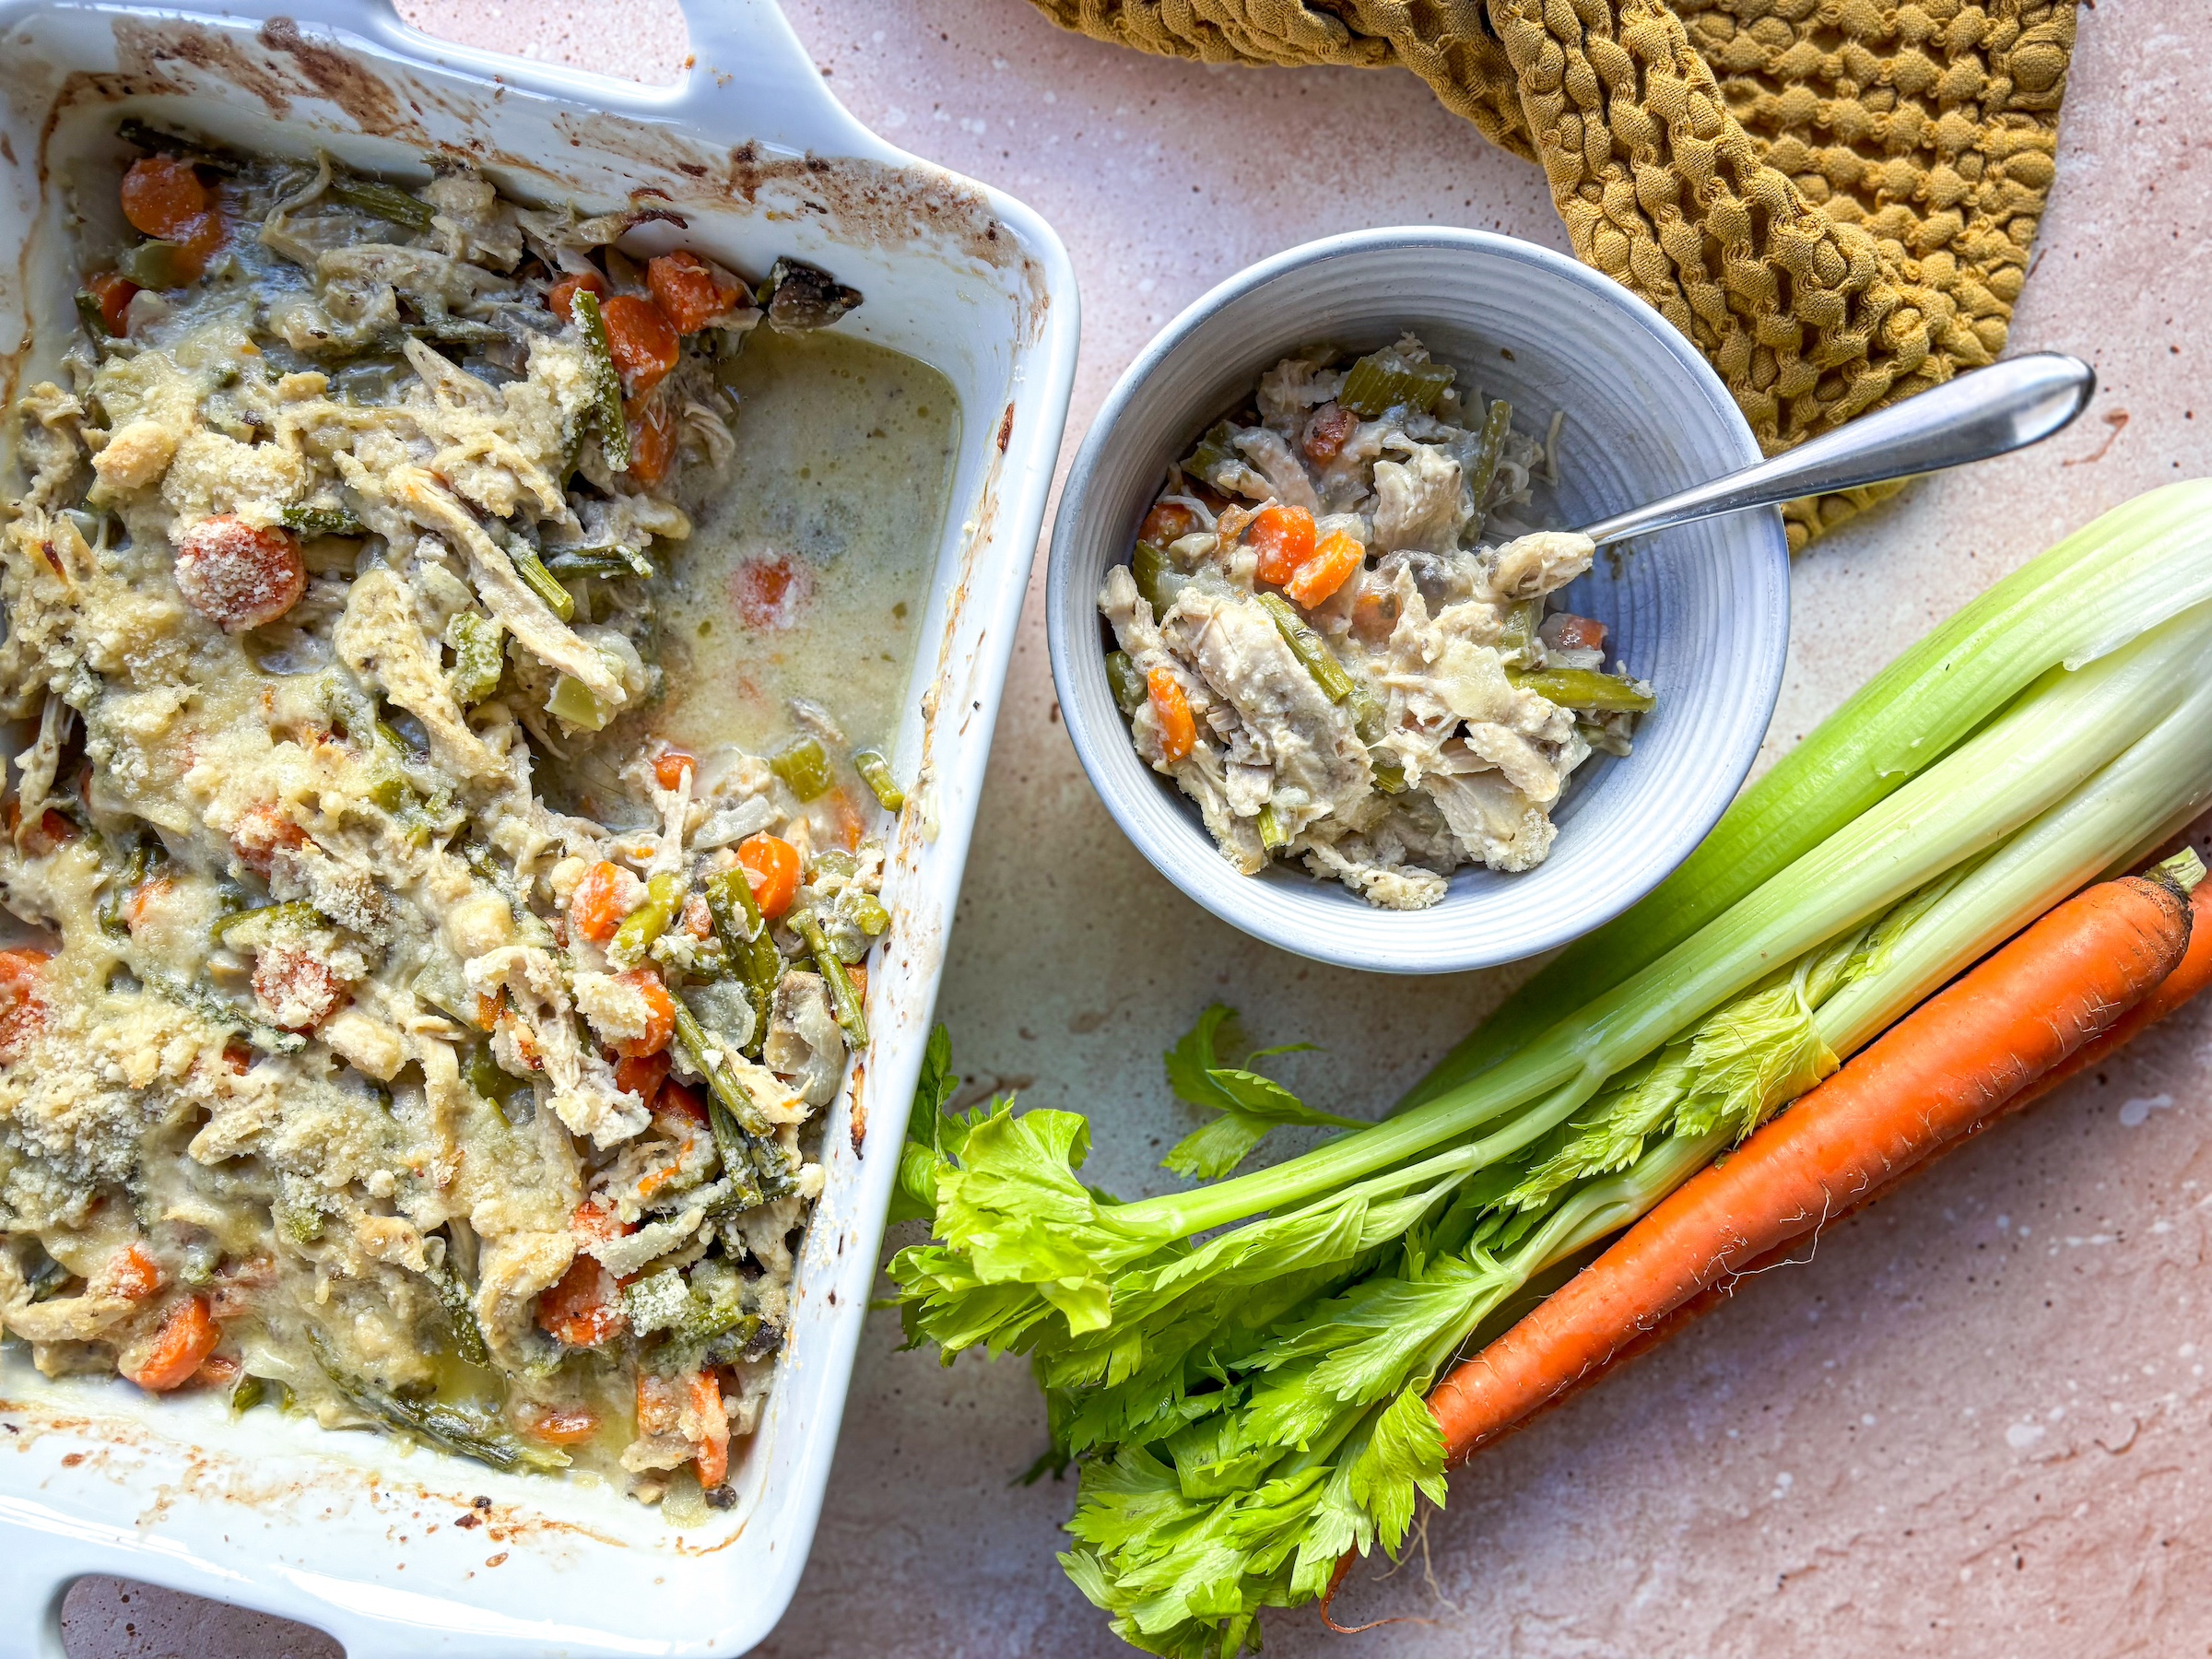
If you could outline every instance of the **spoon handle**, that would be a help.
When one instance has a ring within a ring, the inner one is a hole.
[[[1936,471],[2006,453],[2041,441],[2062,429],[2080,413],[2095,389],[2095,372],[2087,363],[2065,354],[2035,352],[1968,373],[1877,413],[1865,416],[1777,456],[1592,525],[1583,532],[1599,545],[1708,517]]]

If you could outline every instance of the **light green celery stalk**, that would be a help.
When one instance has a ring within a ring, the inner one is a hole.
[[[1594,1131],[1609,1114],[1641,1113],[1626,1143],[1566,1137],[1592,1153],[1582,1169],[1561,1170],[1559,1151],[1524,1169],[1521,1183],[1468,1182],[1433,1229],[1410,1232],[1394,1270],[1339,1286],[1257,1333],[1234,1354],[1209,1353],[1159,1432],[1129,1435],[1086,1461],[1065,1568],[1126,1640],[1153,1653],[1231,1655],[1252,1637],[1258,1610],[1318,1595],[1342,1553],[1401,1546],[1418,1491],[1441,1503],[1444,1446],[1419,1398],[1484,1320],[1537,1275],[1630,1223],[1780,1102],[1795,1095],[1959,971],[2109,866],[2116,850],[2139,843],[2147,826],[2183,819],[2212,796],[2212,682],[2206,682],[2130,747],[1999,847],[1907,900],[1877,924],[1810,955],[1776,981],[1719,1011],[1661,1058],[1600,1097],[1571,1128]],[[1056,1400],[1061,1425],[1135,1419],[1134,1378]],[[1687,1079],[1654,1113],[1644,1098],[1669,1066]],[[1538,1206],[1509,1237],[1497,1225],[1524,1202]],[[1785,989],[1798,1005],[1794,1017],[1778,1008]]]
[[[952,1352],[981,1343],[995,1351],[1084,1348],[1083,1362],[1103,1375],[1133,1371],[1144,1357],[1124,1335],[1133,1320],[1159,1324],[1181,1300],[1347,1265],[1401,1234],[1466,1175],[1531,1146],[1572,1116],[1610,1077],[1656,1051],[1712,1009],[1986,849],[2065,795],[2156,724],[2180,700],[2212,639],[2212,617],[2191,612],[2076,672],[2054,670],[1982,731],[1641,972],[1489,1071],[1418,1108],[1264,1171],[1123,1206],[1094,1194],[1077,1177],[1088,1128],[1075,1113],[995,1112],[968,1129],[957,1161],[941,1159],[935,1175],[937,1242],[901,1252],[893,1263],[911,1333]],[[1193,1252],[1182,1241],[1242,1221]]]
[[[2054,665],[2080,666],[2212,595],[2212,478],[2155,489],[2109,512],[1996,584],[1897,658],[1739,798],[1688,861],[1622,917],[1578,941],[1528,982],[1406,1095],[1399,1111],[1435,1098],[1522,1048],[1593,997],[1641,970],[1863,812],[1942,758],[2024,688]]]

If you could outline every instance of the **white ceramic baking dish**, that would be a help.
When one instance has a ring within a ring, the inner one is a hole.
[[[867,1300],[909,1100],[930,1020],[994,722],[1068,400],[1078,333],[1075,287],[1065,253],[1049,227],[1021,205],[887,146],[837,105],[771,0],[700,0],[689,7],[693,62],[681,86],[659,89],[451,47],[405,29],[384,0],[238,0],[220,16],[114,5],[0,3],[0,339],[29,342],[4,362],[11,401],[67,328],[76,274],[63,182],[112,185],[115,120],[133,111],[244,146],[299,155],[319,145],[353,163],[398,170],[438,151],[467,152],[513,193],[616,207],[638,189],[660,192],[688,222],[685,241],[753,271],[782,253],[818,261],[867,297],[841,327],[925,360],[952,380],[963,409],[955,479],[926,626],[896,762],[921,781],[898,825],[885,895],[897,922],[870,984],[873,1041],[827,1125],[828,1189],[806,1237],[790,1335],[764,1421],[733,1472],[739,1505],[682,1533],[612,1489],[509,1476],[368,1434],[327,1433],[265,1411],[232,1423],[217,1397],[148,1397],[121,1382],[41,1380],[16,1344],[0,1362],[0,1654],[58,1656],[62,1594],[78,1575],[112,1571],[277,1613],[331,1631],[351,1656],[737,1653],[767,1635],[792,1597],[815,1529]]]

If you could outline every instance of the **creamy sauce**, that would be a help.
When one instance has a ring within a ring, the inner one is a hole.
[[[757,753],[773,748],[794,730],[787,700],[806,697],[829,710],[853,747],[889,745],[900,725],[948,501],[960,417],[952,384],[926,364],[888,348],[834,334],[781,335],[763,329],[750,337],[734,370],[740,402],[734,470],[674,559],[659,602],[667,695],[652,712],[653,729],[677,745],[702,749],[731,741]]]

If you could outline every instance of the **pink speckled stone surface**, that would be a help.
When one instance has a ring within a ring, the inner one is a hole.
[[[1325,1636],[1311,1610],[1269,1621],[1271,1654],[1759,1655],[1841,1651],[1983,1659],[2205,1653],[2212,1643],[2212,1009],[2197,1009],[1821,1242],[1812,1265],[1766,1277],[1683,1339],[1462,1472],[1407,1568],[1382,1583],[1363,1573],[1337,1606],[1346,1620],[1414,1615],[1350,1643]],[[855,113],[904,146],[1026,198],[1065,237],[1083,286],[1086,334],[1068,450],[1123,364],[1175,311],[1242,265],[1300,241],[1356,226],[1441,221],[1564,244],[1535,170],[1491,149],[1401,74],[1214,70],[1141,58],[1055,31],[1019,0],[791,0],[793,21]],[[2056,189],[2012,342],[2092,359],[2103,385],[2089,417],[2045,450],[1925,483],[1800,560],[1792,663],[1768,753],[1792,743],[1905,641],[2059,535],[2143,488],[2212,469],[2212,363],[2203,293],[2212,242],[2212,159],[2200,119],[2212,76],[2212,6],[2105,0],[2083,14]],[[1295,1087],[1359,1112],[1377,1111],[1500,994],[1499,976],[1408,983],[1312,967],[1249,942],[1184,901],[1123,841],[1093,798],[1057,724],[1036,606],[1017,653],[942,1003],[963,1071],[1094,1117],[1093,1178],[1130,1194],[1159,1187],[1158,1151],[1192,1124],[1164,1088],[1157,1055],[1210,997],[1234,1002],[1264,1039],[1322,1043],[1284,1068]],[[896,1319],[877,1314],[865,1341],[826,1513],[799,1598],[765,1653],[998,1658],[1125,1653],[1053,1563],[1070,1488],[1011,1484],[1045,1444],[1042,1413],[1024,1368],[898,1352]],[[685,40],[671,0],[400,0],[406,16],[431,31],[648,80],[677,76]],[[88,1581],[69,1604],[76,1659],[329,1659],[328,1641],[177,1597]]]

